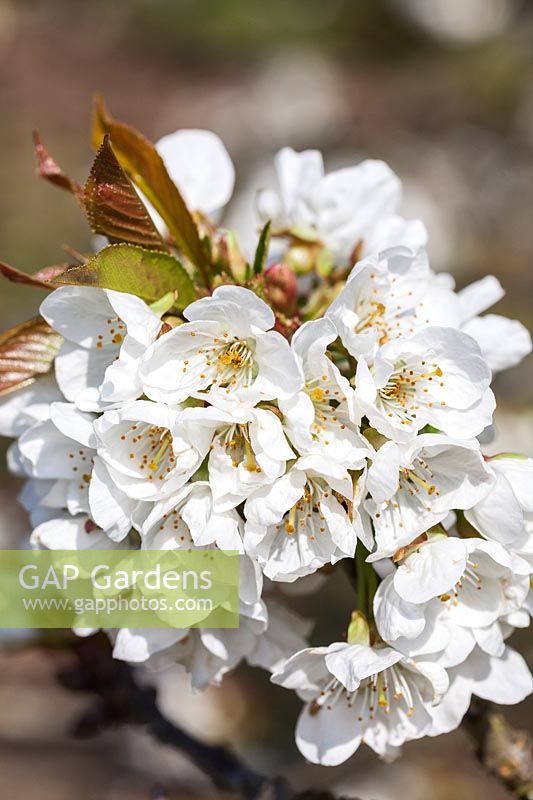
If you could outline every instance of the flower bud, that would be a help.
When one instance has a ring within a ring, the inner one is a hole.
[[[285,260],[298,275],[305,274],[311,272],[315,267],[317,251],[315,245],[298,244],[289,247],[285,254]]]
[[[364,614],[359,611],[352,611],[351,620],[347,634],[347,640],[348,644],[356,644],[368,646],[370,643],[369,624]]]
[[[287,264],[281,263],[275,263],[266,268],[264,273],[265,281],[265,288],[268,299],[274,308],[285,313],[290,313],[294,308],[297,299],[298,289],[296,276],[292,270]]]

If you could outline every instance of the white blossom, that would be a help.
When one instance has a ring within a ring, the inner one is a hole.
[[[505,293],[498,280],[493,276],[486,277],[468,286],[458,293],[461,312],[461,328],[478,342],[484,357],[491,368],[495,372],[509,368],[521,362],[532,350],[531,334],[519,321],[509,319],[500,315],[489,314],[482,316],[478,315],[502,298]]]
[[[225,550],[239,555],[238,628],[211,628],[207,610],[162,628],[106,627],[115,658],[156,669],[171,666],[186,672],[195,691],[217,683],[242,662],[268,670],[274,682],[297,692],[305,703],[295,733],[299,749],[310,762],[336,766],[351,756],[363,741],[386,760],[397,756],[404,741],[451,731],[459,725],[473,696],[504,704],[521,702],[533,689],[532,676],[522,656],[506,643],[515,629],[528,627],[533,610],[533,459],[511,453],[486,454],[483,450],[495,406],[491,373],[518,364],[531,350],[531,336],[519,322],[485,312],[504,295],[499,281],[491,275],[456,293],[452,275],[432,271],[425,249],[427,234],[421,222],[400,217],[401,181],[383,162],[371,160],[326,174],[319,151],[282,150],[275,159],[279,189],[258,195],[261,221],[272,220],[273,245],[263,233],[255,260],[247,264],[230,233],[215,225],[234,188],[235,169],[220,139],[210,131],[182,130],[161,139],[155,147],[197,224],[206,269],[172,237],[160,215],[143,196],[169,251],[182,260],[198,298],[184,309],[147,304],[134,294],[87,286],[64,286],[51,292],[41,305],[43,319],[64,339],[51,374],[29,379],[0,400],[0,434],[14,438],[7,455],[9,471],[25,480],[19,497],[33,529],[28,543],[36,549],[114,551],[200,551],[203,559]],[[301,618],[290,606],[334,583],[352,615],[344,641],[331,614],[329,646],[308,646],[314,620]],[[273,274],[290,283],[290,300],[263,267],[279,252],[288,258]],[[300,248],[311,272],[296,281],[290,259]],[[1,368],[11,384],[18,369],[16,346]],[[32,360],[21,350],[22,374]]]
[[[444,669],[438,665],[409,659],[390,647],[374,647],[358,644],[336,643],[326,647],[312,648],[300,651],[287,661],[282,668],[271,677],[273,682],[295,690],[306,702],[298,721],[296,732],[296,742],[303,755],[311,762],[332,766],[342,763],[354,753],[363,741],[382,757],[396,755],[396,749],[406,741],[419,738],[427,733],[432,725],[431,706],[439,702],[448,686],[448,678]]]
[[[142,389],[138,376],[139,362],[146,349],[155,339],[161,327],[161,321],[140,298],[125,293],[89,287],[76,287],[64,286],[55,290],[42,302],[40,310],[43,317],[65,340],[55,361],[56,376],[59,387],[66,398],[85,411],[99,410],[110,402],[130,400],[140,396]]]
[[[494,486],[465,512],[466,519],[485,537],[518,551],[527,546],[531,533],[526,524],[527,517],[533,513],[533,459],[517,456],[508,456],[504,454],[488,460],[487,465],[494,478]]]
[[[446,518],[450,510],[469,508],[479,499],[485,496],[494,480],[482,457],[477,440],[456,440],[441,434],[420,434],[410,443],[398,444],[388,441],[375,454],[368,472],[367,487],[371,496],[364,504],[373,520],[377,549],[371,556],[371,561],[393,555],[397,550],[413,541],[416,537]]]
[[[336,366],[326,354],[327,348],[337,337],[336,329],[327,318],[307,322],[297,330],[292,339],[292,348],[300,366],[305,382],[301,390],[288,398],[279,398],[279,405],[284,417],[283,423],[288,436],[301,455],[321,454],[350,468],[358,468],[361,464],[361,458],[369,447],[350,418],[350,405],[353,401],[353,391]]]
[[[472,694],[491,702],[504,705],[520,703],[533,692],[533,679],[525,661],[521,655],[510,647],[505,647],[503,654],[499,657],[489,656],[477,647],[460,666],[448,670],[450,686],[439,705],[431,709],[433,724],[427,735],[434,736],[451,731],[458,727],[470,705]]]
[[[444,653],[445,666],[454,665],[467,657],[476,644],[493,655],[501,655],[503,651],[503,637],[498,621],[508,613],[518,609],[523,605],[529,589],[529,565],[521,559],[508,553],[501,545],[479,539],[461,539],[453,537],[438,537],[420,545],[379,585],[374,602],[377,626],[382,636],[397,647],[414,655]]]
[[[364,536],[358,511],[354,504],[356,493],[353,480],[345,468],[318,456],[307,456],[299,459],[286,474],[268,486],[258,490],[247,500],[245,507],[246,526],[245,531],[245,544],[248,552],[258,558],[266,576],[274,580],[291,581],[310,573],[327,563],[334,563],[340,559],[354,554],[358,536]],[[361,467],[365,453],[361,453]]]
[[[194,302],[185,309],[184,316],[189,321],[161,337],[146,353],[140,370],[145,392],[151,399],[161,402],[178,403],[192,396],[208,393],[267,399],[288,396],[300,388],[302,381],[295,358],[286,340],[277,332],[272,330],[275,320],[272,310],[252,292],[241,287],[223,286],[215,290],[212,296]]]
[[[389,342],[378,351],[373,366],[369,367],[363,359],[359,359],[355,380],[355,396],[361,414],[366,415],[371,425],[384,435],[398,442],[408,441],[428,424],[456,438],[472,438],[490,424],[495,404],[493,394],[489,387],[491,376],[490,369],[482,357],[477,344],[471,337],[450,328],[428,327],[416,333],[408,339]]]
[[[326,312],[326,317],[333,321],[340,337],[349,352],[357,358],[362,356],[371,362],[379,347],[394,339],[410,337],[420,327],[431,323],[440,324],[437,314],[442,313],[442,301],[431,308],[421,310],[421,306],[427,295],[431,275],[425,250],[412,251],[404,247],[396,247],[374,255],[370,255],[356,264],[341,292]],[[448,302],[451,293],[445,292]]]
[[[325,175],[321,153],[313,149],[299,153],[286,146],[276,155],[275,163],[280,193],[268,190],[261,192],[258,199],[258,213],[263,220],[272,219],[274,227],[283,231],[294,229],[313,232],[329,249],[337,263],[347,263],[353,251],[359,246],[364,254],[378,251],[393,245],[419,246],[425,244],[427,237],[426,229],[419,220],[405,221],[398,214],[401,198],[401,185],[398,178],[384,162],[369,159],[353,167],[340,169]]]
[[[209,479],[215,505],[221,511],[236,507],[258,488],[271,483],[285,473],[287,461],[296,457],[286,438],[276,409],[249,406],[242,403],[227,403],[221,409],[214,406],[185,409],[179,418],[177,431],[198,428],[211,438],[208,463]]]
[[[95,423],[97,455],[106,463],[111,480],[129,497],[139,500],[154,500],[173,493],[182,487],[198,468],[209,448],[210,436],[201,427],[191,426],[190,430],[183,426],[176,430],[180,410],[161,404],[144,400],[139,400],[105,412]]]

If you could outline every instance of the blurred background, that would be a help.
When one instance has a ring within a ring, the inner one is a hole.
[[[47,146],[66,172],[83,182],[90,168],[89,124],[92,93],[102,91],[113,115],[135,125],[153,140],[180,127],[211,128],[222,137],[237,167],[237,190],[225,223],[240,226],[246,247],[252,230],[250,210],[256,188],[272,182],[272,156],[282,146],[322,148],[329,168],[371,157],[385,159],[405,182],[404,216],[420,216],[429,228],[432,266],[452,272],[460,286],[493,272],[508,291],[496,310],[533,327],[533,3],[517,0],[245,0],[0,0],[0,259],[28,271],[64,260],[61,244],[90,249],[90,234],[71,197],[36,179],[30,131],[38,127]],[[73,743],[68,730],[88,700],[68,694],[55,683],[55,656],[8,640],[0,651],[0,795],[28,800],[135,800],[148,797],[156,783],[163,781],[171,797],[216,796],[203,777],[175,752],[153,745],[139,730],[110,733],[86,744]],[[291,734],[299,705],[290,694],[269,685],[265,675],[246,668],[229,677],[222,689],[192,697],[181,678],[169,673],[155,677],[165,714],[210,740],[229,742],[256,768],[289,776],[297,787],[322,786],[365,800],[388,800],[408,793],[410,800],[471,799],[484,793],[497,800],[507,794],[479,768],[465,732],[409,744],[402,759],[387,767],[365,750],[337,770],[308,767],[299,757]],[[489,450],[533,450],[533,374],[531,358],[495,381],[500,408],[496,421],[497,439]],[[294,602],[301,613],[320,614],[317,641],[345,627],[350,587],[331,585],[316,596]],[[5,474],[1,451],[0,546],[17,545],[27,531],[27,520],[13,502],[17,484]],[[35,314],[40,291],[2,282],[0,289],[1,330]],[[505,712],[512,722],[526,728],[532,704]]]

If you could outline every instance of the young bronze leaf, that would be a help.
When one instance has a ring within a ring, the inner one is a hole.
[[[131,179],[141,190],[163,218],[178,246],[193,265],[204,271],[206,267],[206,257],[196,224],[178,189],[169,176],[163,162],[154,145],[135,129],[121,122],[116,121],[108,114],[101,100],[97,98],[95,105],[92,134],[93,147],[99,148],[106,133],[110,135],[114,151],[121,165]]]
[[[97,154],[84,189],[85,208],[92,231],[108,237],[111,241],[133,243],[153,249],[162,250],[167,249],[163,239],[157,229],[140,197],[115,156],[107,133]]]
[[[0,261],[0,273],[11,282],[34,286],[35,287],[44,288],[49,290],[55,287],[50,283],[59,275],[68,269],[70,265],[66,264],[54,265],[44,268],[35,273],[31,274],[26,273]]]
[[[194,285],[189,275],[177,259],[167,253],[144,249],[135,245],[117,244],[104,248],[85,264],[72,267],[54,280],[54,285],[77,285],[92,286],[130,293],[142,298],[149,303],[157,300],[168,292],[176,292],[177,296],[175,308],[182,309],[196,298]]]
[[[59,349],[63,340],[40,316],[21,324],[0,335],[0,396],[6,394],[30,384],[40,375],[48,372]]]
[[[51,156],[41,141],[38,131],[34,131],[33,134],[34,143],[37,160],[37,174],[57,186],[73,194],[81,207],[83,208],[83,192],[82,188],[77,182],[66,175]]]

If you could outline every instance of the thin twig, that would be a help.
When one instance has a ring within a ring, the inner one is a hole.
[[[135,679],[134,670],[125,663],[114,659],[106,635],[99,634],[89,638],[81,638],[74,641],[73,646],[77,656],[77,663],[61,672],[59,677],[64,686],[72,690],[90,691],[98,695],[98,703],[81,717],[75,726],[73,733],[77,738],[89,738],[113,726],[128,724],[144,726],[155,739],[182,752],[211,779],[218,789],[237,793],[249,800],[333,800],[333,794],[313,790],[296,793],[285,779],[267,777],[247,767],[240,758],[225,747],[205,744],[165,718],[157,706],[156,692],[153,688],[139,685]]]

